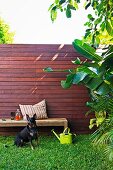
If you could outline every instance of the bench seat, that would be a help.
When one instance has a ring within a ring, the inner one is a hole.
[[[46,119],[36,120],[37,126],[63,126],[64,128],[64,129],[68,127],[68,122],[66,118],[48,118]],[[23,120],[15,121],[17,120],[6,119],[4,120],[0,119],[0,127],[15,127],[26,126],[27,125],[27,121]]]

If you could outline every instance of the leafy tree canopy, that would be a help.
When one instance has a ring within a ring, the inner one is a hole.
[[[14,33],[12,32],[10,32],[10,28],[8,24],[6,24],[0,17],[0,44],[9,44],[13,43],[13,41]]]
[[[88,8],[92,8],[93,14],[88,14],[87,19],[88,17],[88,21],[84,24],[86,27],[86,31],[83,40],[96,48],[100,45],[98,44],[105,44],[105,43],[110,45],[113,44],[113,0],[84,0],[84,7],[87,11]],[[55,21],[57,17],[58,11],[65,12],[67,18],[71,18],[73,9],[75,11],[79,9],[79,4],[83,1],[79,0],[54,0],[54,2],[49,8],[50,13],[52,22],[53,21]]]

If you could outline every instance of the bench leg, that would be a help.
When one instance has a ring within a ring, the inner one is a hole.
[[[65,130],[68,126],[68,121],[65,121],[64,124],[64,128]]]

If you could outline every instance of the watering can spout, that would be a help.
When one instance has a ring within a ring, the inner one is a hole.
[[[52,131],[59,141],[60,141],[60,137],[58,136],[54,130],[55,129],[50,130]]]

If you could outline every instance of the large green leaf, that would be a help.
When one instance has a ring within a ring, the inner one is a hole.
[[[77,56],[76,60],[73,60],[72,63],[75,64],[80,65],[81,63],[81,61]]]
[[[108,94],[111,90],[109,86],[109,85],[104,82],[97,88],[99,89],[96,89],[96,93],[100,95],[104,95]]]
[[[88,59],[95,61],[101,61],[102,59],[102,57],[96,54],[96,53],[95,49],[90,46],[89,45],[85,43],[83,44],[81,40],[75,39],[72,44],[73,44],[74,48],[82,55],[86,57]]]
[[[88,74],[92,77],[96,77],[98,74],[98,69],[92,67],[80,66],[82,67],[78,67],[77,70],[79,72],[83,72]]]
[[[87,75],[87,73],[80,71],[82,72],[78,72],[74,75],[73,84],[79,84]]]
[[[66,89],[71,87],[72,83],[70,82],[66,82],[66,80],[62,80],[61,82],[61,86]]]
[[[93,78],[85,85],[92,90],[94,90],[99,87],[99,85],[103,83],[103,80],[99,78]]]
[[[84,62],[81,64],[88,67],[99,68],[100,67],[98,63],[97,62],[91,63],[93,62]]]
[[[64,88],[70,88],[72,84],[74,76],[74,74],[68,74],[66,80],[62,80],[61,82],[61,86]]]
[[[66,80],[68,82],[72,82],[74,77],[74,74],[68,74]]]
[[[90,80],[91,82],[91,79],[94,79],[88,75],[83,79],[83,83],[86,85]]]

